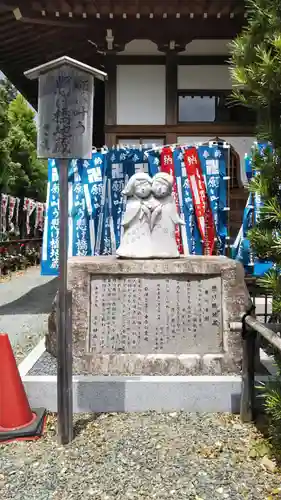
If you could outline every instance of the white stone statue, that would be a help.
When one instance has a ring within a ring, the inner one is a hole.
[[[151,234],[150,225],[152,205],[149,201],[153,201],[151,193],[152,179],[147,173],[137,173],[130,178],[122,194],[127,197],[126,208],[122,222],[123,232],[121,236],[121,243],[116,253],[119,257],[130,258],[149,258],[152,256],[151,243]]]
[[[165,172],[159,172],[153,177],[152,188],[152,193],[154,197],[158,202],[158,206],[152,211],[151,220],[152,255],[156,258],[167,258],[178,257],[180,256],[176,242],[175,233],[176,225],[185,225],[185,223],[178,214],[176,204],[172,195],[173,183],[173,177]]]
[[[185,224],[178,215],[176,205],[172,195],[173,177],[166,173],[159,173],[155,175],[153,179],[146,173],[137,173],[131,177],[122,194],[127,197],[126,208],[122,223],[123,233],[121,237],[121,243],[117,251],[117,256],[124,258],[172,258],[179,257],[175,236],[175,226],[178,224]]]

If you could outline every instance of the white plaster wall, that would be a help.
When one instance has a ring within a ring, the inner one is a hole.
[[[164,53],[158,50],[158,48],[156,44],[150,40],[146,39],[134,39],[129,42],[125,45],[124,50],[118,53],[118,56],[127,55],[163,55]]]
[[[165,124],[166,89],[165,78],[165,65],[117,65],[117,125],[161,125]]]
[[[244,161],[243,160],[246,153],[250,153],[253,144],[256,138],[252,136],[245,137],[241,136],[225,136],[223,135],[218,137],[223,140],[224,140],[228,143],[232,145],[232,146],[240,156],[240,160]],[[214,139],[214,137],[208,136],[184,136],[176,138],[179,144],[193,144],[204,143],[210,140]]]
[[[186,45],[185,50],[179,53],[179,56],[186,55],[229,55],[229,43],[232,41],[229,39],[195,39]],[[123,51],[118,52],[118,56],[127,55],[163,55],[164,52],[159,51],[157,45],[150,40],[146,39],[134,39],[126,44]]]
[[[229,47],[230,39],[209,39],[211,40],[203,39],[194,39],[190,43],[186,45],[185,51],[179,53],[180,56],[183,55],[229,55]]]
[[[195,90],[227,90],[232,88],[229,69],[227,65],[218,65],[214,66],[208,65],[178,65],[178,90],[184,90],[188,89]]]
[[[244,169],[244,157],[246,153],[250,153],[253,144],[256,138],[252,136],[245,137],[241,136],[225,136],[223,135],[218,137],[223,140],[224,140],[232,146],[239,155],[240,159],[240,169],[241,167],[240,176],[241,180],[244,185],[247,184],[247,181]],[[193,145],[191,144],[205,143],[210,140],[214,139],[214,137],[208,136],[182,136],[177,138],[177,142],[182,145],[187,144]]]

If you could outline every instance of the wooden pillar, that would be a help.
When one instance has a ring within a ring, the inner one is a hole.
[[[166,143],[175,143],[177,140],[177,135],[173,127],[177,125],[177,53],[174,51],[170,51],[166,53],[166,125],[170,126],[170,130],[166,135]]]
[[[108,76],[107,80],[105,82],[105,139],[106,145],[110,147],[115,144],[115,137],[112,137],[113,134],[107,133],[106,128],[108,126],[117,124],[117,63],[115,54],[107,55],[105,59],[105,70]]]

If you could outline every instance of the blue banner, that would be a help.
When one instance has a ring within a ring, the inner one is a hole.
[[[232,248],[232,258],[242,263],[247,273],[253,274],[254,268],[254,261],[252,251],[251,253],[250,243],[247,237],[247,233],[253,226],[253,214],[254,210],[253,199],[253,195],[254,194],[250,193],[244,211],[242,224],[238,234]]]
[[[87,211],[89,219],[89,223],[90,255],[97,255],[98,230],[98,224],[101,211],[101,207],[104,172],[106,168],[106,154],[103,152],[100,153],[96,152],[90,161],[86,160],[80,160],[83,166],[82,175],[83,186]]]
[[[223,255],[225,254],[227,231],[227,191],[226,187],[227,185],[226,168],[227,156],[229,153],[229,147],[225,147],[221,145],[215,144],[209,147],[203,146],[198,146],[198,153],[207,190],[207,194],[209,199],[215,225],[217,238],[217,246],[220,254]]]
[[[188,247],[188,254],[193,255],[202,255],[202,250],[203,250],[200,233],[197,225],[191,190],[184,161],[184,147],[182,148],[176,148],[173,155],[179,199],[179,205],[185,221],[185,234],[183,234],[184,227],[182,231],[183,248]]]
[[[48,179],[47,190],[46,211],[45,215],[43,239],[41,263],[41,271],[43,275],[52,275],[56,276],[58,272],[59,258],[59,179],[57,165],[55,160],[49,158],[48,163]]]
[[[244,210],[242,225],[237,236],[232,249],[232,257],[242,263],[246,273],[256,276],[261,276],[270,269],[274,266],[271,262],[261,261],[253,254],[248,236],[248,232],[258,221],[260,210],[263,202],[259,193],[250,193]],[[263,156],[266,148],[268,147],[272,150],[271,145],[264,143],[255,143],[252,148],[251,155],[245,155],[244,165],[248,180],[250,181],[252,177],[258,174],[258,171],[252,169],[252,158],[256,150]]]
[[[123,200],[122,193],[125,183],[124,163],[127,157],[127,151],[124,149],[113,149],[108,152],[105,172],[101,210],[101,218],[99,222],[99,231],[101,238],[97,247],[97,254],[106,255],[114,254],[119,245],[121,228],[122,208],[122,204]]]
[[[80,160],[73,160],[70,162],[69,177],[69,204],[68,211],[69,209],[68,224],[68,237],[69,241],[68,252],[69,257],[74,256],[86,256],[91,254],[89,231],[89,216],[86,204],[83,179],[83,173],[84,167]]]
[[[109,255],[114,254],[119,246],[122,233],[122,218],[125,208],[125,200],[122,193],[125,185],[131,176],[138,172],[146,172],[151,176],[155,175],[160,169],[160,150],[146,150],[142,148],[116,148],[109,150],[104,150],[100,152],[94,152],[91,160],[69,160],[69,215],[68,219],[69,235],[68,256],[87,255]],[[226,151],[222,146],[216,145],[207,147],[199,146],[198,151],[219,243],[219,251],[222,255],[225,250],[225,241],[227,232],[226,223]],[[59,185],[58,170],[59,166],[57,160],[48,160],[48,187],[42,255],[42,274],[49,275],[58,275],[59,243]],[[173,160],[181,218],[185,220],[185,225],[181,229],[181,236],[185,255],[201,255],[203,251],[184,160],[184,150],[187,146],[173,148]]]

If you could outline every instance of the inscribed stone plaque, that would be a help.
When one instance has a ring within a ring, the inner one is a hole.
[[[39,99],[38,110],[39,120],[38,145],[37,149],[38,157],[45,158],[92,158],[93,101],[94,85],[93,76],[86,72],[77,69],[67,65],[62,65],[60,68],[52,70],[45,74],[40,75],[39,80]]]
[[[127,277],[123,278],[117,277],[109,278],[98,276],[91,279],[90,343],[90,350],[99,353],[127,353],[150,354],[156,352],[166,354],[177,354],[188,353],[192,354],[219,353],[222,349],[221,277],[219,276],[207,278],[182,277]]]

